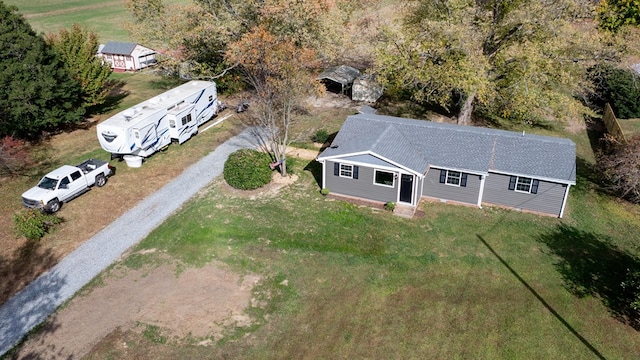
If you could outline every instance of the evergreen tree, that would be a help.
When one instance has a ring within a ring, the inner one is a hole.
[[[53,47],[61,56],[67,69],[78,83],[82,89],[82,93],[83,105],[88,107],[103,104],[110,89],[108,79],[111,73],[110,65],[103,63],[101,59],[95,56],[99,47],[98,39],[96,34],[75,23],[70,30],[62,29],[57,35],[53,34],[49,34],[46,38],[47,43]]]
[[[16,8],[0,3],[0,136],[8,135],[21,138],[36,139],[45,131],[54,131],[62,126],[82,122],[85,110],[82,103],[80,86],[70,75],[59,57],[53,49],[47,45],[42,37],[37,35]]]

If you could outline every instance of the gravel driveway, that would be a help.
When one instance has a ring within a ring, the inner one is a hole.
[[[21,338],[55,311],[60,305],[71,297],[98,274],[115,261],[128,249],[143,239],[189,199],[216,177],[222,173],[224,162],[231,153],[241,148],[257,147],[258,142],[253,129],[248,129],[240,134],[228,140],[211,153],[187,169],[174,180],[141,202],[83,244],[54,267],[39,277],[0,307],[0,357],[10,350]]]

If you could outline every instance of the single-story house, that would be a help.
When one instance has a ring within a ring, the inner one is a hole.
[[[130,71],[137,71],[157,63],[155,56],[157,53],[153,50],[135,43],[119,42],[108,42],[105,44],[101,44],[99,47],[97,56],[101,57],[106,62],[110,64],[113,71],[119,72]]]
[[[362,113],[348,117],[330,146],[315,159],[322,164],[322,187],[328,189],[332,195],[382,204],[392,202],[415,209],[422,198],[472,205],[481,208],[483,204],[499,206],[562,217],[565,209],[570,186],[576,184],[576,144],[568,139],[492,129]]]

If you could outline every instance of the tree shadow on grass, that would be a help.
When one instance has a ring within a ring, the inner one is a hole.
[[[640,331],[640,313],[631,307],[631,303],[634,299],[634,293],[623,288],[622,283],[626,280],[629,271],[640,271],[640,259],[614,245],[608,236],[583,231],[569,225],[561,224],[551,231],[541,235],[539,241],[545,244],[553,254],[560,257],[555,266],[564,279],[566,288],[573,294],[579,297],[594,296],[600,299],[616,319],[631,326]]]
[[[66,277],[54,271],[45,272],[54,266],[58,260],[52,253],[50,249],[42,249],[38,242],[29,241],[22,247],[17,250],[12,258],[0,258],[0,305],[0,352],[1,356],[15,346],[27,334],[47,318],[58,306],[62,301],[60,291],[66,282]],[[59,327],[56,321],[52,320],[39,330],[46,333],[55,332]]]
[[[28,241],[21,247],[16,249],[12,257],[4,258],[0,256],[0,304],[4,303],[12,296],[40,275],[55,265],[58,261],[50,249],[43,249],[39,242],[35,241]]]

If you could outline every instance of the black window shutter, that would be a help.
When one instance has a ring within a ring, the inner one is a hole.
[[[334,162],[334,174],[335,176],[339,176],[340,164],[336,162],[335,164]]]
[[[466,173],[462,173],[461,177],[461,181],[460,186],[462,187],[466,187],[467,183],[467,175]]]
[[[534,179],[532,180],[531,193],[533,194],[537,194],[539,182],[539,180]]]
[[[517,176],[511,176],[510,179],[509,186],[509,190],[515,190],[517,180]]]
[[[358,179],[358,173],[359,167],[354,165],[353,168],[353,179]]]
[[[446,177],[447,171],[445,170],[440,170],[440,177],[439,182],[441,183],[445,183],[446,179]]]

